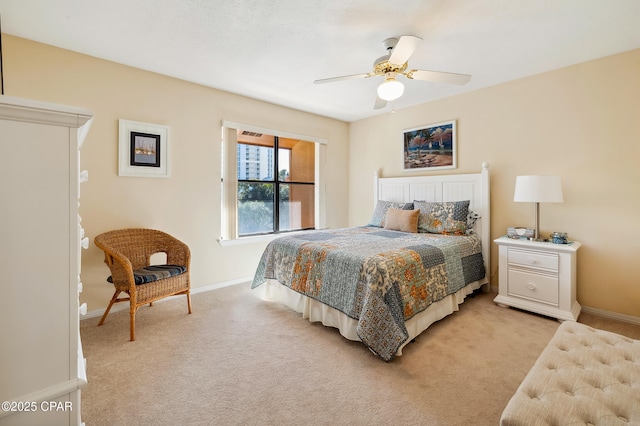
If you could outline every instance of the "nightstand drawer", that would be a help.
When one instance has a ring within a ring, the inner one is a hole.
[[[556,253],[542,253],[534,251],[521,250],[517,249],[509,248],[508,253],[507,260],[510,265],[517,265],[525,267],[531,267],[545,269],[551,271],[558,271],[559,257]]]
[[[557,276],[541,274],[531,273],[524,270],[508,268],[508,295],[511,296],[521,297],[553,305],[558,307],[559,295],[559,280]]]

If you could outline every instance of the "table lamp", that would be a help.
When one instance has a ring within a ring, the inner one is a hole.
[[[539,241],[539,203],[544,203],[555,202],[553,203],[563,202],[563,197],[560,176],[517,176],[514,194],[514,202],[531,202],[535,203],[535,222],[534,235],[532,240]]]

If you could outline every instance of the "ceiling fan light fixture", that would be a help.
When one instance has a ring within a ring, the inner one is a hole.
[[[380,98],[386,101],[392,101],[401,97],[404,91],[404,85],[393,77],[387,79],[377,88],[377,93]]]

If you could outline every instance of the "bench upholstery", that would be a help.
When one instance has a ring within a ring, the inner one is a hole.
[[[618,334],[596,329],[579,323],[567,321],[562,323],[503,411],[500,422],[501,426],[562,425],[640,425],[640,340],[634,340]]]

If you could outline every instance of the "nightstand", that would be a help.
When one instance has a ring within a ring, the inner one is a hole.
[[[582,308],[576,299],[576,275],[577,251],[581,245],[577,240],[566,244],[558,244],[508,238],[504,236],[493,241],[499,246],[499,294],[493,301],[502,306],[510,306],[518,308],[563,320],[576,321]]]

